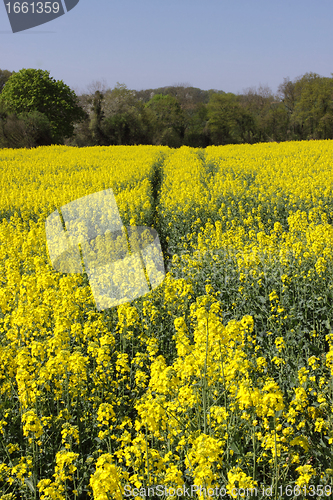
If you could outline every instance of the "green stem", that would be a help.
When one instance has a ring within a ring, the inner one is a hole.
[[[224,390],[224,396],[225,410],[227,413],[227,408],[226,389],[225,379],[224,370],[224,366],[222,353],[221,348],[221,342],[219,342],[219,347],[221,358],[221,367],[222,375]],[[227,467],[229,463],[229,420],[227,416],[227,436],[228,434],[227,443]]]
[[[150,480],[149,465],[148,448],[147,430],[147,423],[145,424],[146,434],[146,457],[147,467],[148,483],[148,487],[150,484]]]
[[[256,457],[255,440],[255,429],[253,425],[252,439],[253,443],[253,481],[255,480],[256,474]]]
[[[276,429],[276,417],[274,413],[274,440],[275,450],[274,465],[276,478],[275,483],[275,500],[277,500],[277,496],[278,480],[278,475],[277,456],[277,448]]]
[[[209,333],[208,324],[208,317],[206,320],[206,352],[205,357],[204,372],[204,376],[202,382],[202,394],[203,402],[204,432],[206,435],[207,427],[207,417],[206,413],[207,409],[206,392],[207,388],[207,368],[208,348],[208,337]]]

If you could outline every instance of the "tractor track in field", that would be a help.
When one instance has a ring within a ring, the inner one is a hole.
[[[160,156],[153,166],[153,174],[151,180],[151,189],[153,202],[152,205],[152,215],[150,225],[157,231],[159,238],[162,250],[165,270],[167,270],[172,256],[169,252],[168,244],[166,239],[168,235],[167,230],[161,223],[160,216],[160,203],[161,191],[163,180],[163,166],[166,153],[162,152]]]

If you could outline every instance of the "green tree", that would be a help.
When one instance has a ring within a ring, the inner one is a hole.
[[[289,127],[290,121],[290,115],[287,109],[282,102],[278,101],[273,101],[268,108],[266,108],[261,118],[260,127],[261,125],[261,133],[262,141],[270,141],[279,142],[284,141],[290,138],[290,131]],[[289,131],[289,137],[288,134],[288,129]]]
[[[1,70],[0,68],[0,93],[1,93],[4,87],[4,86],[12,74],[13,73],[7,70]]]
[[[211,143],[208,127],[208,113],[207,106],[202,103],[198,103],[192,107],[194,108],[188,108],[184,111],[185,119],[185,127],[184,144],[191,147],[200,147],[200,148],[209,146]]]
[[[168,95],[157,94],[145,104],[145,109],[147,110],[150,127],[150,139],[153,145],[166,145],[170,147],[180,147],[183,143],[185,130],[184,115],[182,110],[178,101],[174,96]]]
[[[268,117],[271,112],[271,106],[274,101],[274,97],[269,87],[263,87],[261,86],[257,89],[254,87],[248,89],[243,92],[243,94],[239,95],[239,101],[246,115],[248,115],[248,124],[243,133],[245,138],[245,142],[252,143],[272,140],[267,125],[268,121]]]
[[[51,125],[46,115],[37,111],[32,111],[32,112],[19,115],[19,119],[23,121],[24,125],[24,130],[26,138],[28,143],[28,147],[32,147],[48,145],[52,144],[52,134]]]
[[[52,132],[50,123],[46,115],[37,111],[33,111],[29,113],[21,113],[20,115],[10,112],[4,103],[0,103],[0,148],[29,148],[44,145],[48,145],[52,144]]]
[[[307,73],[295,83],[295,88],[296,92],[299,96],[294,109],[292,119],[296,126],[298,127],[301,139],[333,139],[333,79],[320,76],[314,73]]]
[[[20,148],[29,147],[29,143],[25,136],[25,129],[23,121],[18,118],[15,114],[2,114],[0,121],[0,148]]]
[[[86,115],[82,109],[78,104],[76,94],[66,85],[61,80],[57,81],[49,76],[49,72],[47,71],[32,69],[23,69],[16,73],[13,73],[6,83],[0,96],[0,103],[4,102],[9,111],[18,115],[37,111],[45,115],[50,123],[54,143],[61,143],[66,138],[72,136],[74,129],[74,122],[82,120]]]
[[[250,111],[242,106],[239,97],[232,93],[227,93],[221,94],[217,93],[213,93],[207,106],[208,110],[208,127],[214,144],[218,145],[243,143],[248,142],[253,142],[253,138],[255,134],[255,121]]]
[[[92,95],[82,94],[78,96],[78,102],[79,106],[83,109],[86,114],[85,118],[79,122],[74,123],[74,132],[72,137],[67,139],[64,141],[66,145],[82,147],[92,146],[96,145],[96,142],[92,135],[91,124],[91,120],[93,117]]]
[[[113,90],[105,92],[101,110],[103,117],[101,129],[109,144],[122,145],[147,144],[147,127],[148,129],[147,119],[142,100],[137,98],[136,91],[128,89],[125,84],[120,84],[119,81]]]
[[[94,96],[88,100],[92,105],[92,110],[90,118],[89,129],[91,133],[94,145],[107,145],[107,140],[103,131],[102,125],[102,121],[104,117],[104,113],[102,107],[104,95],[100,90],[96,90]]]
[[[279,85],[278,90],[278,97],[280,100],[284,105],[289,113],[292,114],[294,110],[296,103],[297,99],[297,95],[295,87],[296,81],[292,82],[288,76],[286,79],[285,77],[283,83]]]

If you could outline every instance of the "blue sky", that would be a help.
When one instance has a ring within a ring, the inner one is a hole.
[[[274,93],[286,76],[293,80],[307,72],[314,72],[322,76],[330,77],[333,72],[333,0],[278,0],[189,0],[80,0],[77,6],[64,15],[44,25],[17,33],[12,34],[4,3],[0,5],[0,47],[1,59],[0,68],[15,71],[25,68],[40,68],[48,71],[53,78],[63,81],[78,93],[87,92],[87,86],[97,80],[102,81],[111,89],[119,82],[126,84],[128,88],[138,90],[178,84],[186,84],[203,89],[215,89],[237,93],[250,87],[269,86]]]

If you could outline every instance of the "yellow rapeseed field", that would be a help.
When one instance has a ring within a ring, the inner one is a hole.
[[[77,148],[57,146],[25,150],[0,150],[0,500],[79,500],[205,498],[333,498],[333,141],[311,141],[178,149],[159,146],[124,146]],[[52,267],[46,246],[45,219],[56,209],[79,198],[112,188],[124,226],[150,226],[158,232],[164,254],[166,277],[157,288],[134,301],[101,311],[97,310],[86,274],[60,274]]]

